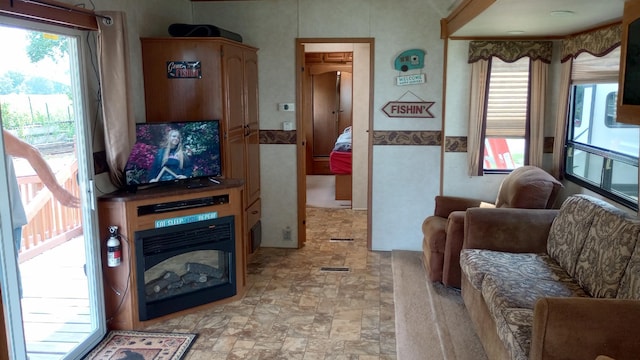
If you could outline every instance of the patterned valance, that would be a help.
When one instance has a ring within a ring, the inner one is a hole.
[[[469,47],[469,56],[468,63],[473,63],[482,60],[488,60],[492,57],[496,57],[506,62],[514,62],[524,57],[528,57],[532,60],[539,60],[548,64],[551,62],[552,52],[553,45],[551,41],[471,41]]]
[[[598,57],[606,55],[615,48],[620,45],[622,28],[621,24],[614,24],[614,25],[589,32],[573,36],[563,40],[563,46],[561,63],[573,58],[575,59],[580,53],[587,52],[594,56]]]

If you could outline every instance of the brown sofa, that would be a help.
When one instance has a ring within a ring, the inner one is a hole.
[[[583,360],[605,355],[619,360],[640,358],[640,238],[640,220],[603,201],[583,195],[574,195],[566,200],[558,210],[504,209],[469,209],[465,216],[465,237],[460,259],[463,272],[462,285],[462,297],[489,359],[546,359]]]
[[[486,203],[476,199],[447,196],[436,196],[434,215],[426,218],[422,224],[423,240],[423,260],[431,281],[440,281],[448,286],[460,288],[461,274],[459,263],[459,253],[462,248],[463,238],[464,211],[469,208],[482,206],[486,207],[509,208],[552,208],[562,184],[544,170],[534,166],[524,166],[514,170],[503,180],[498,193],[495,204]]]

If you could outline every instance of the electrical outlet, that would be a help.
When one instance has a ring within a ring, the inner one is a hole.
[[[284,241],[291,241],[292,239],[291,232],[291,228],[288,226],[282,230],[282,237]]]
[[[278,106],[278,110],[281,111],[295,111],[295,104],[293,103],[279,103]]]

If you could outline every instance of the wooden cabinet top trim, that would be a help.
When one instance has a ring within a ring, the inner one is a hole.
[[[207,42],[225,43],[257,51],[259,49],[253,46],[252,46],[225,38],[221,37],[143,37],[140,41],[146,42],[150,42],[154,41],[161,42],[186,42],[190,41]]]

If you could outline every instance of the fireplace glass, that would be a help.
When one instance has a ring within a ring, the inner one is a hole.
[[[135,233],[137,287],[139,308],[139,319],[143,321],[236,295],[235,268],[235,249],[234,220],[233,216],[220,218],[186,224],[140,231]]]

